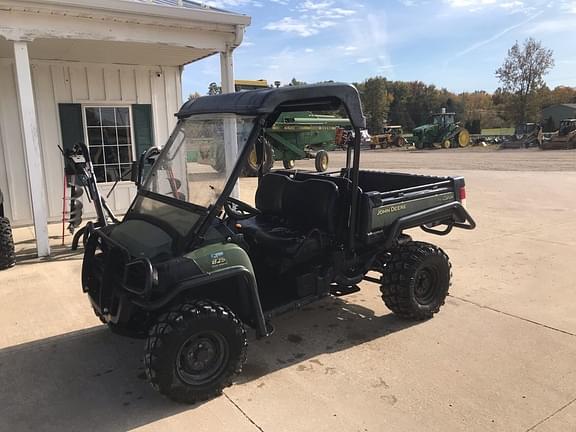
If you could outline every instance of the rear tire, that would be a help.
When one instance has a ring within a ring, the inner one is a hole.
[[[329,157],[327,151],[323,150],[321,150],[316,153],[315,160],[315,167],[317,172],[324,172],[328,169],[329,161]]]
[[[215,302],[207,301],[193,301],[179,305],[158,317],[156,324],[151,328],[146,344],[144,361],[147,377],[152,386],[162,394],[178,402],[193,403],[211,398],[219,395],[225,387],[230,386],[235,375],[240,373],[246,360],[247,348],[247,336],[243,325],[230,309]]]
[[[295,161],[293,160],[283,160],[283,164],[284,168],[288,170],[293,169],[294,169],[295,165]]]
[[[257,164],[257,158],[255,146],[254,145],[248,155],[243,171],[243,175],[249,177],[255,177],[258,175],[259,167]],[[264,145],[263,170],[263,174],[267,174],[272,168],[274,164],[274,155],[272,147],[268,140],[262,137],[258,140],[264,139],[265,143]]]
[[[471,139],[470,138],[470,134],[468,130],[463,128],[464,129],[461,129],[457,135],[456,143],[457,145],[455,146],[462,148],[468,147],[470,144]]]
[[[0,217],[0,270],[8,269],[14,266],[16,262],[15,248],[14,243],[12,231],[9,220],[3,217]]]
[[[448,257],[443,250],[432,244],[421,242],[409,242],[392,250],[384,263],[383,275],[381,279],[381,289],[382,297],[387,307],[398,316],[407,319],[419,321],[428,319],[438,312],[444,303],[450,286],[451,274],[451,265]]]

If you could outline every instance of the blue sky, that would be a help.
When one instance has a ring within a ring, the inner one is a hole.
[[[481,89],[492,91],[499,85],[493,73],[503,61],[508,48],[516,41],[532,36],[554,51],[555,67],[545,79],[549,86],[565,85],[576,86],[576,0],[441,0],[437,1],[415,0],[363,0],[356,2],[341,0],[212,0],[204,3],[217,7],[250,15],[253,23],[247,29],[243,45],[235,51],[235,79],[264,79],[286,83],[294,77],[301,81],[314,82],[327,80],[357,82],[378,74],[393,80],[419,80],[457,92]],[[197,91],[203,95],[211,81],[219,81],[219,56],[215,56],[185,67],[183,79],[184,95]]]

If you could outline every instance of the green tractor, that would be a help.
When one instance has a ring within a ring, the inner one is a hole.
[[[470,143],[470,133],[455,120],[455,113],[449,113],[443,108],[441,113],[434,114],[432,124],[426,124],[413,129],[413,141],[417,149],[430,148],[450,148],[467,147]]]

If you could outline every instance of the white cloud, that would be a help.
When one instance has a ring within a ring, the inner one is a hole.
[[[364,57],[356,59],[356,63],[362,64],[371,62],[374,59],[367,57]]]
[[[309,37],[317,34],[323,29],[336,26],[338,21],[356,14],[355,10],[339,7],[333,0],[327,0],[316,2],[308,0],[299,3],[293,11],[299,14],[296,16],[288,16],[276,21],[267,24],[264,28],[268,30],[272,30],[295,34],[302,37]],[[279,3],[285,0],[270,0]]]
[[[261,7],[262,3],[257,0],[209,0],[200,3],[202,4],[211,7],[220,9],[237,8],[248,6],[257,6]]]
[[[576,14],[576,0],[562,0],[560,4],[560,9],[561,9],[569,13]]]
[[[500,0],[443,0],[445,4],[446,4],[450,7],[458,9],[466,9],[472,12],[482,11],[487,8],[499,8],[511,12],[532,10],[532,8],[527,6],[524,1],[518,0],[498,1]]]
[[[267,24],[263,29],[270,30],[275,30],[290,33],[294,33],[300,36],[305,37],[311,36],[319,33],[321,29],[327,28],[336,25],[336,23],[326,21],[316,20],[312,22],[305,20],[296,19],[291,17],[285,17],[278,21]]]
[[[304,51],[307,53],[311,53],[315,51],[314,49],[310,48],[306,48]]]

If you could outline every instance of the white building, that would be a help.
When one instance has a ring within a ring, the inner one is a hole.
[[[150,145],[163,145],[175,123],[174,114],[182,104],[181,79],[182,66],[220,52],[222,86],[224,91],[233,91],[232,51],[242,42],[245,26],[250,24],[250,17],[210,8],[187,0],[0,0],[0,188],[4,193],[7,216],[15,227],[34,223],[39,257],[49,255],[47,223],[62,220],[63,160],[58,146],[66,148],[83,141],[90,147],[96,172],[105,194],[134,157]],[[117,214],[125,211],[135,193],[134,186],[127,182],[120,182],[107,201]]]

